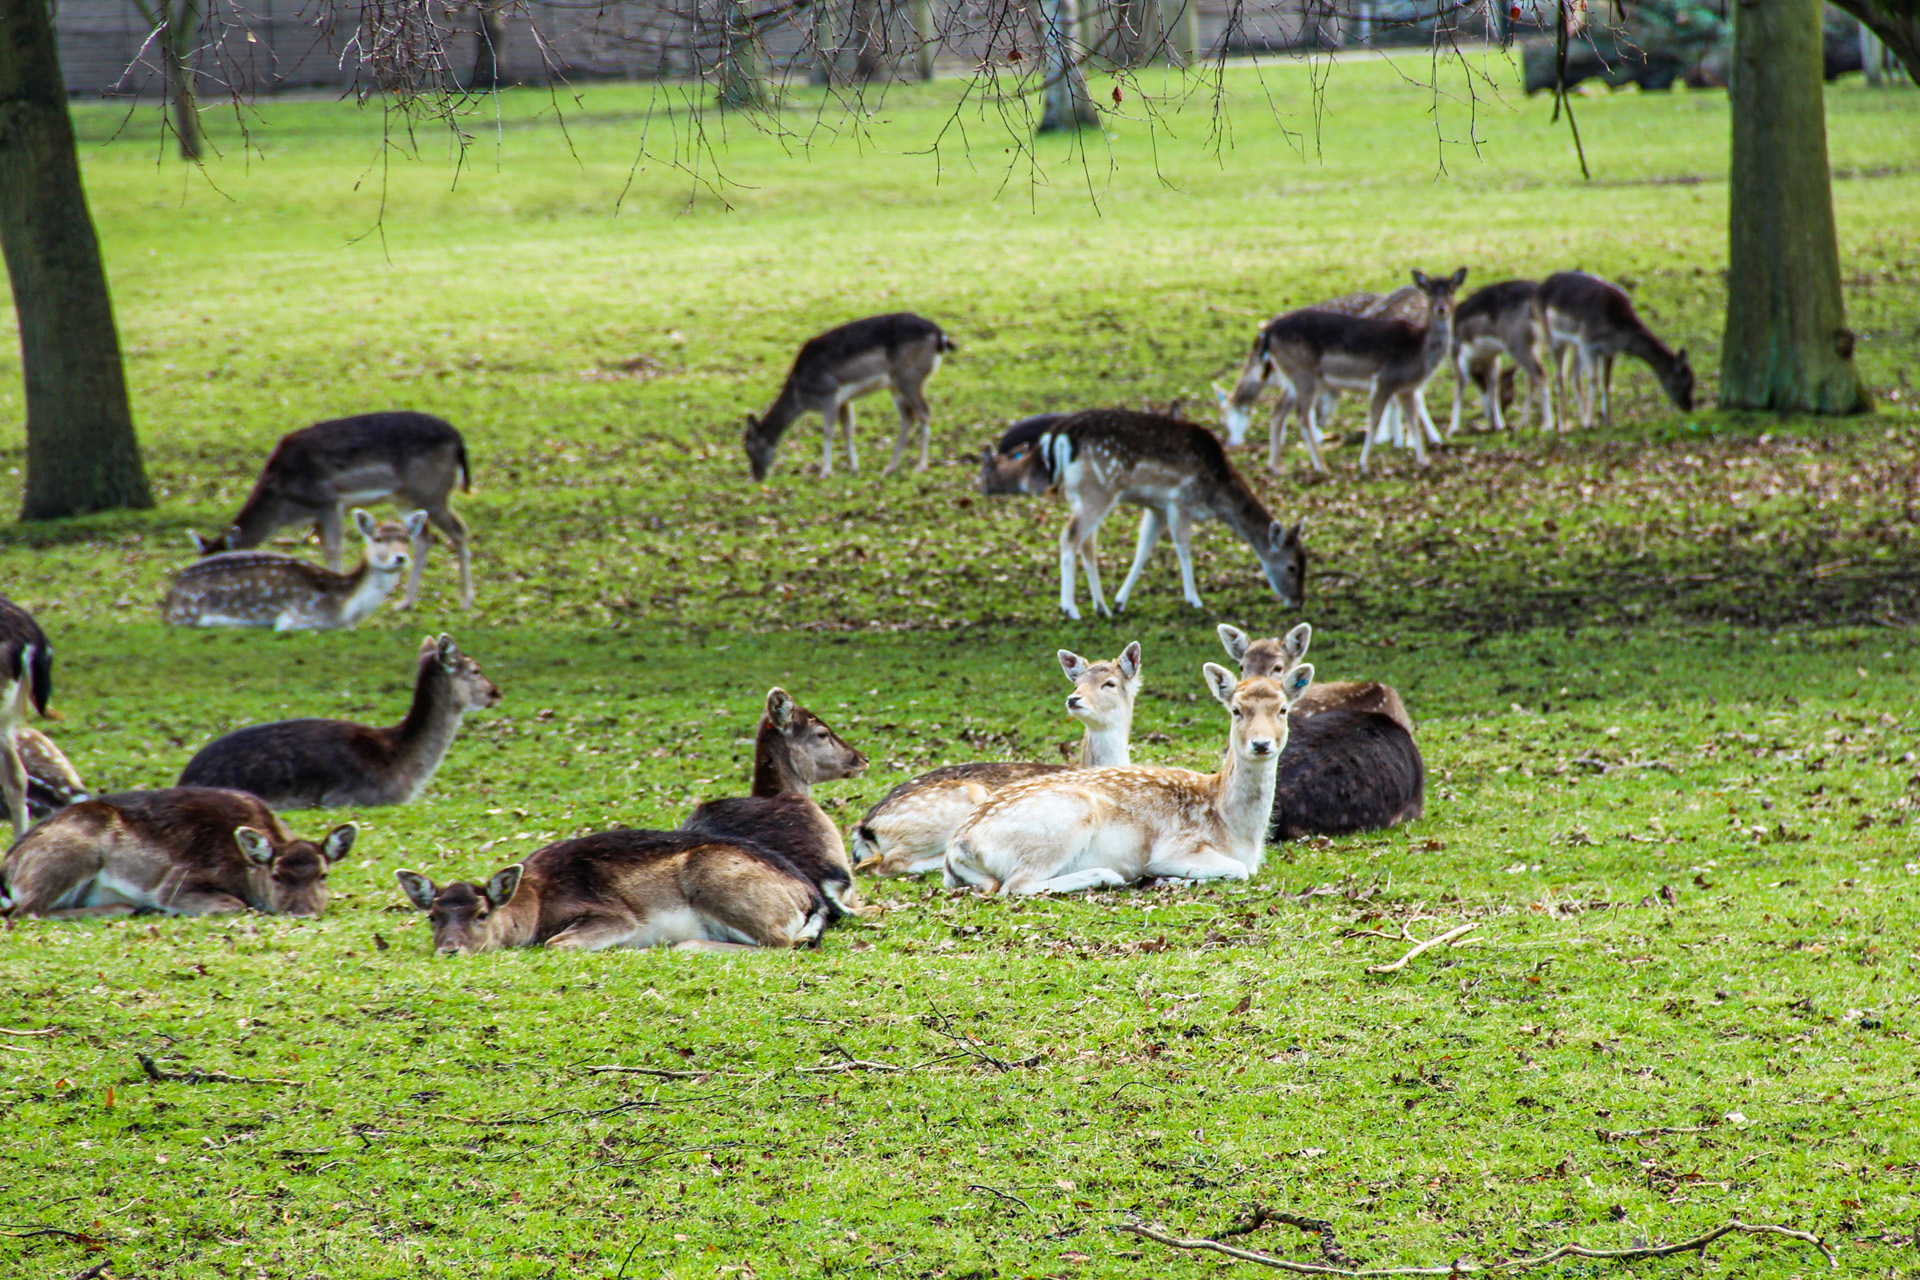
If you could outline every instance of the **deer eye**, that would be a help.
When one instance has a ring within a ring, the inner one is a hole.
[[[1103,684],[1103,688],[1109,689],[1117,687],[1115,681],[1108,681]]]

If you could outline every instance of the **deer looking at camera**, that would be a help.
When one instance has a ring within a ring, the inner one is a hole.
[[[10,850],[0,871],[12,916],[72,916],[137,912],[202,915],[254,910],[276,915],[319,916],[326,906],[326,872],[351,849],[358,829],[354,824],[339,825],[320,842],[295,838],[264,803],[243,791],[186,787],[110,795],[64,808],[32,830]]]
[[[1503,357],[1527,375],[1532,392],[1538,399],[1543,430],[1554,430],[1554,412],[1551,382],[1545,369],[1551,361],[1550,349],[1536,320],[1534,305],[1539,289],[1537,282],[1511,279],[1481,288],[1458,305],[1453,318],[1454,401],[1448,437],[1460,430],[1466,383],[1470,382],[1479,390],[1489,425],[1493,431],[1505,430],[1503,411],[1508,385],[1498,371]]]
[[[856,826],[853,839],[857,868],[885,876],[915,875],[940,868],[952,836],[988,796],[1010,784],[1067,770],[1068,765],[1027,761],[968,763],[937,768],[900,784],[874,805]],[[1130,763],[1130,733],[1135,702],[1139,691],[1142,651],[1136,640],[1114,660],[1091,662],[1063,648],[1056,656],[1074,691],[1066,700],[1067,713],[1085,726],[1076,767],[1124,766]]]
[[[779,394],[763,416],[747,416],[744,442],[754,481],[766,478],[782,436],[797,417],[810,412],[822,414],[824,430],[821,476],[831,475],[836,422],[843,429],[850,473],[858,471],[852,400],[883,388],[890,389],[902,422],[893,457],[882,474],[895,472],[917,430],[919,446],[918,472],[929,467],[931,409],[924,395],[924,383],[938,370],[943,356],[957,348],[936,323],[908,312],[863,318],[815,336],[801,347]]]
[[[425,511],[414,511],[403,521],[376,522],[365,509],[354,509],[353,520],[365,540],[365,556],[353,573],[337,573],[289,556],[259,551],[228,552],[209,556],[176,573],[163,604],[163,621],[184,626],[270,627],[278,631],[352,628],[366,617],[393,591],[409,562],[410,548],[429,518]]]
[[[1266,676],[1240,680],[1223,667],[1208,662],[1203,669],[1209,689],[1231,715],[1229,740],[1220,772],[1208,776],[1175,768],[1119,767],[1079,770],[1014,784],[989,797],[952,838],[944,867],[949,886],[970,885],[990,894],[1024,895],[1126,885],[1150,876],[1246,880],[1263,865],[1278,760],[1287,742],[1289,694],[1310,684],[1313,668],[1301,664],[1279,681]]]
[[[1602,425],[1611,427],[1609,388],[1615,359],[1623,354],[1637,357],[1649,365],[1672,403],[1684,412],[1693,411],[1695,378],[1685,349],[1671,350],[1645,326],[1624,290],[1602,279],[1582,272],[1556,273],[1541,283],[1534,302],[1535,321],[1557,349],[1568,348],[1574,362],[1583,429],[1591,426],[1595,398],[1599,403]],[[1564,379],[1564,366],[1556,362],[1556,376]]]
[[[461,434],[444,420],[421,412],[374,412],[322,422],[284,436],[275,447],[244,505],[224,532],[211,538],[191,534],[201,556],[255,548],[284,526],[312,524],[319,530],[327,568],[342,572],[344,519],[347,506],[391,497],[404,509],[423,509],[431,523],[446,534],[458,557],[462,608],[473,608],[469,528],[449,504],[453,488],[470,489],[470,466]],[[409,608],[417,602],[430,537],[423,526],[413,537],[412,568],[403,604]]]

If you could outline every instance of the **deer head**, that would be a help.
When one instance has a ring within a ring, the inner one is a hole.
[[[785,751],[788,766],[797,778],[807,785],[844,778],[858,777],[868,766],[867,758],[838,737],[825,722],[798,704],[784,689],[776,687],[768,692],[762,734],[770,727],[778,736]]]
[[[236,827],[234,836],[260,891],[256,898],[268,914],[302,917],[320,917],[327,902],[326,876],[330,867],[348,853],[357,835],[357,827],[350,823],[335,828],[321,843],[296,838],[276,847],[272,834],[253,826]]]
[[[769,437],[763,433],[762,419],[752,414],[746,414],[743,444],[748,457],[752,477],[755,482],[763,481],[770,470],[778,445],[778,437]]]
[[[1074,685],[1074,692],[1065,700],[1068,714],[1095,731],[1130,728],[1134,703],[1138,690],[1142,659],[1141,645],[1136,641],[1126,646],[1121,655],[1113,660],[1090,662],[1071,651],[1059,650],[1057,656],[1065,675]]]
[[[1673,403],[1684,412],[1691,412],[1694,407],[1695,376],[1685,348],[1675,351],[1671,368],[1662,376],[1663,385]]]
[[[1313,676],[1310,663],[1297,667],[1281,682],[1265,676],[1242,679],[1218,664],[1206,663],[1203,669],[1207,684],[1217,700],[1231,712],[1230,751],[1235,760],[1248,764],[1257,764],[1278,756],[1284,750],[1288,737],[1287,712],[1290,702],[1289,689],[1304,689]]]
[[[413,542],[420,537],[429,516],[424,510],[414,511],[399,521],[377,521],[364,508],[355,508],[352,513],[353,522],[365,541],[367,565],[376,572],[397,574],[409,565]]]
[[[422,874],[401,868],[395,875],[410,902],[429,916],[432,950],[443,955],[463,955],[495,949],[505,944],[507,918],[502,912],[522,882],[524,866],[516,863],[494,874],[484,885],[459,881],[439,887]]]
[[[1282,639],[1251,640],[1245,633],[1229,624],[1219,624],[1217,632],[1229,657],[1239,664],[1242,679],[1254,676],[1273,676],[1287,672],[1297,666],[1308,650],[1312,633],[1311,625],[1303,622],[1294,628]]]
[[[1283,606],[1291,608],[1304,603],[1308,557],[1302,537],[1304,521],[1300,521],[1289,527],[1276,520],[1270,524],[1264,546],[1256,545],[1255,550],[1267,579]]]
[[[478,663],[460,650],[450,636],[443,634],[438,637],[428,636],[421,643],[419,655],[422,662],[434,660],[453,689],[455,705],[464,711],[481,710],[497,704],[502,696],[501,691],[483,673]]]

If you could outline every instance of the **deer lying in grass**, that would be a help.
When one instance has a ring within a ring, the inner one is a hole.
[[[815,336],[801,347],[779,395],[762,417],[748,415],[744,441],[754,481],[763,480],[770,469],[781,437],[795,419],[808,412],[820,412],[824,426],[821,476],[831,475],[835,422],[843,427],[849,472],[858,472],[852,400],[883,388],[890,388],[902,423],[893,456],[882,474],[894,473],[917,429],[919,446],[918,472],[929,466],[930,410],[923,387],[955,344],[934,322],[908,312],[866,317]]]
[[[748,946],[793,947],[815,943],[831,917],[832,906],[808,876],[774,849],[748,840],[712,837],[689,831],[617,830],[551,844],[481,883],[457,882],[440,887],[421,874],[405,869],[395,873],[407,898],[430,918],[432,949],[442,954],[469,954],[509,947],[538,946],[582,951],[673,945],[682,949],[715,949]]]
[[[0,596],[0,794],[10,814],[16,838],[30,826],[28,793],[32,776],[20,748],[29,706],[46,718],[52,691],[53,648],[41,627],[27,610]]]
[[[885,876],[913,875],[940,869],[953,834],[991,794],[1010,784],[1066,771],[1067,765],[1036,762],[982,762],[941,767],[897,785],[869,810],[856,827],[853,840],[857,868]],[[1066,700],[1067,713],[1084,725],[1077,767],[1125,766],[1130,762],[1130,731],[1140,680],[1142,653],[1139,642],[1132,642],[1114,660],[1091,662],[1065,649],[1057,652],[1058,661],[1075,690]]]
[[[164,621],[183,626],[269,627],[278,631],[352,628],[369,615],[392,591],[409,562],[410,547],[429,518],[425,511],[414,511],[402,521],[377,522],[363,509],[354,509],[353,520],[366,542],[364,559],[353,573],[339,573],[278,553],[252,551],[228,552],[206,557],[176,574],[163,605]]]
[[[1113,604],[1122,609],[1162,533],[1170,531],[1179,563],[1186,602],[1196,608],[1204,607],[1195,586],[1190,546],[1192,524],[1210,518],[1222,521],[1253,550],[1266,578],[1283,605],[1291,606],[1303,599],[1307,559],[1299,522],[1289,528],[1276,521],[1229,462],[1218,438],[1204,428],[1172,418],[1120,409],[1076,413],[1040,436],[1055,483],[1069,505],[1070,517],[1060,537],[1061,607],[1069,618],[1079,619],[1074,583],[1076,558],[1084,564],[1094,609],[1110,614],[1101,591],[1097,560],[1097,537],[1101,523],[1118,503],[1144,507],[1132,567]]]
[[[444,420],[424,413],[401,411],[371,413],[322,422],[284,436],[271,454],[245,503],[228,528],[214,538],[190,535],[202,556],[254,548],[285,526],[313,524],[319,532],[328,569],[343,572],[343,524],[347,506],[392,497],[403,509],[422,508],[433,525],[445,533],[458,555],[462,608],[473,607],[469,528],[449,504],[453,489],[470,490],[470,466],[461,434]],[[403,604],[410,607],[417,601],[430,538],[423,527],[413,538],[413,563]]]
[[[1582,272],[1556,273],[1541,283],[1534,301],[1534,320],[1556,347],[1571,347],[1580,394],[1582,428],[1591,427],[1594,399],[1598,399],[1602,424],[1611,427],[1609,391],[1614,361],[1622,353],[1646,361],[1674,405],[1684,412],[1693,411],[1695,376],[1685,350],[1672,351],[1644,325],[1624,291],[1609,282]],[[1556,375],[1564,377],[1564,366],[1556,362]]]
[[[501,692],[449,636],[425,637],[419,647],[414,698],[405,719],[391,727],[375,727],[335,719],[297,719],[249,727],[220,737],[197,753],[182,772],[177,785],[225,787],[251,792],[276,809],[395,805],[411,802],[430,781],[450,747],[465,713],[496,705]]]
[[[45,818],[62,808],[89,798],[88,789],[74,765],[51,739],[33,727],[22,725],[16,729],[13,741],[25,774],[25,802],[28,825]],[[11,822],[13,813],[11,801],[0,796],[0,808]]]
[[[1147,877],[1246,880],[1260,870],[1273,803],[1277,763],[1286,744],[1288,695],[1311,682],[1312,667],[1301,664],[1281,680],[1261,676],[1241,681],[1223,667],[1208,662],[1203,670],[1211,692],[1232,714],[1228,748],[1220,772],[1209,776],[1174,768],[1118,767],[1079,770],[1011,785],[989,797],[952,838],[944,867],[949,886],[970,885],[990,894],[1024,895],[1126,885]]]
[[[868,915],[874,910],[859,903],[846,848],[837,826],[814,799],[810,789],[817,783],[860,776],[869,764],[866,756],[843,741],[823,720],[798,705],[783,688],[771,688],[756,733],[754,771],[750,796],[708,800],[696,806],[679,829],[714,838],[745,838],[774,849],[805,874],[832,905],[834,919],[841,913]]]
[[[1043,493],[1052,486],[1053,480],[1045,451],[1039,448],[1040,437],[1071,415],[1061,413],[1050,413],[1032,416],[1015,422],[1002,435],[996,445],[985,447],[977,490],[986,495],[1022,494],[1031,495]]]
[[[1277,772],[1270,838],[1277,841],[1308,835],[1335,835],[1390,828],[1423,815],[1425,766],[1412,734],[1412,725],[1400,696],[1389,686],[1371,682],[1334,682],[1313,685],[1292,702],[1288,717],[1290,735]],[[1303,622],[1284,638],[1250,641],[1244,632],[1223,623],[1218,630],[1227,653],[1239,663],[1242,678],[1284,674],[1298,665],[1310,642],[1311,628]]]
[[[71,916],[142,912],[205,916],[251,909],[275,915],[318,917],[327,903],[327,870],[350,850],[358,830],[352,823],[338,826],[320,842],[295,838],[259,798],[234,790],[190,787],[109,795],[63,808],[12,847],[0,872],[13,916]]]

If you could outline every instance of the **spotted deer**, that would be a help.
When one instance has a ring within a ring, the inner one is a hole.
[[[0,597],[0,799],[4,799],[16,838],[25,832],[30,824],[28,795],[32,776],[22,752],[22,738],[29,707],[46,718],[52,693],[53,650],[45,633],[31,613],[10,600]]]
[[[832,906],[808,876],[773,848],[747,840],[709,836],[689,831],[615,830],[552,844],[478,882],[440,884],[405,868],[395,874],[409,902],[429,916],[432,949],[441,954],[472,954],[513,946],[585,951],[670,945],[682,949],[803,946],[817,941],[830,918]]]
[[[176,915],[210,915],[252,910],[278,915],[319,917],[327,902],[327,871],[350,851],[358,831],[353,823],[337,826],[319,842],[295,837],[258,797],[228,789],[189,787],[108,795],[64,808],[33,829],[9,851],[0,873],[11,916],[73,916],[154,912]]]
[[[1582,272],[1562,272],[1542,280],[1534,302],[1535,321],[1555,346],[1570,348],[1580,392],[1581,427],[1591,427],[1594,402],[1597,397],[1602,425],[1611,427],[1609,389],[1615,358],[1625,353],[1647,362],[1672,403],[1684,412],[1693,411],[1695,378],[1686,350],[1671,350],[1646,327],[1623,290],[1600,278]],[[1556,375],[1564,378],[1564,366],[1556,364]],[[1567,391],[1561,388],[1563,406]]]
[[[868,916],[874,909],[860,903],[853,881],[853,867],[838,828],[812,796],[812,787],[821,782],[859,777],[869,765],[866,756],[843,741],[822,719],[797,704],[788,692],[777,686],[769,691],[756,733],[754,770],[750,795],[709,800],[698,805],[681,824],[681,830],[716,838],[740,837],[774,849],[805,874],[831,904],[833,919],[844,913]]]
[[[1466,384],[1472,383],[1479,391],[1489,425],[1493,431],[1505,430],[1502,375],[1499,362],[1504,358],[1527,375],[1532,395],[1537,398],[1543,430],[1554,431],[1553,387],[1546,368],[1552,361],[1548,344],[1537,323],[1533,305],[1540,286],[1534,281],[1508,280],[1483,287],[1460,303],[1454,312],[1452,365],[1454,374],[1454,403],[1447,435],[1452,437],[1461,427]]]
[[[449,636],[427,637],[419,645],[413,701],[404,720],[388,728],[335,719],[296,719],[248,727],[222,736],[199,751],[184,769],[176,785],[224,787],[251,792],[276,810],[405,804],[413,800],[434,776],[467,713],[497,705],[501,692]]]
[[[43,819],[62,808],[89,798],[88,789],[79,772],[58,746],[41,731],[21,724],[15,731],[14,743],[25,774],[25,803],[28,824]],[[0,796],[0,808],[11,822],[14,813],[11,802]]]
[[[425,511],[414,511],[402,521],[377,522],[363,509],[355,509],[351,515],[366,544],[362,562],[352,573],[339,573],[278,553],[254,551],[226,552],[207,557],[176,573],[163,604],[163,619],[170,624],[186,626],[269,627],[277,631],[351,628],[370,615],[393,590],[409,563],[410,549],[429,517]]]
[[[843,429],[849,472],[858,472],[852,400],[883,388],[890,389],[902,423],[892,458],[882,474],[894,473],[917,432],[919,447],[918,472],[928,469],[931,415],[923,385],[938,370],[943,356],[957,346],[934,322],[908,312],[863,318],[815,336],[802,345],[778,396],[762,416],[747,415],[744,442],[754,481],[762,481],[770,470],[781,437],[797,417],[816,411],[823,417],[824,433],[821,476],[831,475],[836,422]]]
[[[1311,683],[1312,666],[1298,665],[1281,680],[1261,676],[1243,680],[1210,662],[1204,668],[1207,686],[1231,716],[1228,744],[1220,771],[1210,776],[1176,768],[1118,767],[1079,770],[1014,784],[989,797],[952,837],[944,866],[949,886],[969,885],[990,894],[1025,895],[1127,885],[1147,877],[1247,880],[1261,869],[1274,797],[1276,766],[1287,741],[1289,695]]]
[[[272,452],[246,501],[224,532],[212,537],[190,535],[201,556],[255,548],[284,526],[312,524],[319,532],[327,568],[343,572],[343,534],[347,507],[391,497],[404,509],[424,509],[431,524],[446,534],[458,559],[462,608],[472,609],[474,599],[468,525],[449,505],[455,487],[470,490],[470,468],[464,440],[458,430],[440,418],[414,411],[375,412],[319,423],[285,435]],[[430,538],[423,526],[413,537],[411,570],[403,605],[410,607],[417,601]]]
[[[986,798],[1009,784],[1065,771],[1067,764],[1028,762],[984,762],[944,766],[899,784],[874,805],[857,824],[853,838],[857,868],[885,876],[915,875],[941,868],[952,835]],[[1063,672],[1075,688],[1066,700],[1067,713],[1084,726],[1076,767],[1124,766],[1130,763],[1130,730],[1140,683],[1142,652],[1138,641],[1130,643],[1115,660],[1091,662],[1064,648],[1056,653]]]
[[[1110,614],[1102,593],[1096,559],[1099,527],[1115,506],[1124,503],[1144,508],[1132,567],[1113,604],[1122,609],[1162,533],[1171,532],[1187,604],[1203,608],[1195,583],[1189,544],[1194,522],[1217,518],[1249,545],[1280,602],[1288,607],[1303,599],[1307,558],[1299,522],[1289,528],[1273,518],[1229,460],[1218,438],[1205,428],[1173,418],[1121,409],[1103,409],[1073,415],[1040,436],[1056,484],[1071,512],[1060,538],[1061,608],[1070,619],[1081,617],[1074,598],[1076,558],[1085,566],[1093,607]]]

